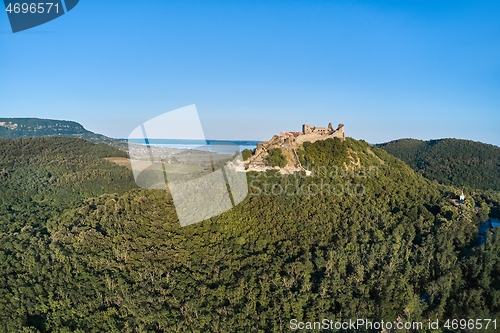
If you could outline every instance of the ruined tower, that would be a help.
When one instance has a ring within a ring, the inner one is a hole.
[[[303,124],[302,126],[302,130],[303,134],[306,134],[311,133],[311,128],[309,124]]]

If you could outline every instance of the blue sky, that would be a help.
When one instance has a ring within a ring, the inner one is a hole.
[[[320,126],[344,123],[348,136],[376,143],[406,137],[425,139],[451,137],[475,140],[500,145],[500,1],[494,1],[208,1],[120,0],[82,0],[75,9],[58,19],[25,32],[11,34],[6,13],[0,15],[0,117],[34,117],[76,120],[88,129],[113,137],[126,137],[136,126],[162,113],[191,104],[196,104],[207,137],[213,139],[267,139],[281,131],[300,130],[302,122]]]

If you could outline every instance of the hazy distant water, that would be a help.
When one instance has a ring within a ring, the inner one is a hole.
[[[195,149],[205,145],[216,146],[239,146],[240,151],[247,149],[255,149],[257,145],[261,141],[235,140],[189,140],[167,139],[150,139],[148,141],[149,145],[159,147],[169,148],[186,149]],[[122,139],[124,140],[140,144],[145,144],[141,139]]]

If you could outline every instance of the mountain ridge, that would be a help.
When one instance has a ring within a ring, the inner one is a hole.
[[[126,142],[95,133],[86,129],[83,125],[75,121],[37,118],[0,118],[0,138],[14,139],[21,138],[40,137],[59,136],[74,137],[83,139],[95,143],[105,143],[121,150],[127,150],[127,146]]]

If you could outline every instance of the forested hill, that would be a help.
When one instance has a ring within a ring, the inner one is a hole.
[[[466,140],[452,139],[442,139],[438,140],[424,141],[413,139],[402,139],[378,145],[378,146],[393,155],[401,159],[425,177],[432,180],[436,180],[443,184],[451,184],[458,187],[467,186],[474,189],[493,190],[500,190],[500,147],[488,144]]]
[[[126,143],[119,140],[114,139],[86,130],[81,124],[71,121],[31,118],[0,118],[0,138],[23,138],[32,137],[55,136],[64,136],[80,138],[95,143],[106,143],[122,150],[126,150]]]
[[[449,196],[456,189],[431,182],[388,153],[363,141],[334,139],[306,145],[297,153],[313,175],[282,175],[277,172],[247,173],[250,193],[244,201],[229,211],[195,225],[180,227],[172,198],[165,190],[128,189],[131,172],[101,159],[109,154],[90,144],[64,152],[64,145],[80,147],[83,142],[63,143],[59,137],[16,141],[3,151],[8,157],[0,161],[8,173],[0,182],[7,191],[0,191],[3,204],[0,214],[0,328],[8,332],[290,332],[292,319],[309,322],[326,318],[337,321],[361,318],[389,321],[401,320],[422,321],[461,318],[496,318],[500,311],[500,236],[496,233],[488,234],[486,246],[478,246],[478,224],[488,213],[488,206],[478,197],[469,196],[460,208],[450,203]],[[97,196],[73,201],[60,210],[55,207],[66,197]],[[367,332],[362,327],[355,332]]]
[[[82,139],[62,137],[44,137],[42,138],[0,139],[0,216],[22,214],[26,214],[30,211],[40,210],[46,206],[53,210],[60,210],[69,205],[78,203],[87,198],[107,193],[119,193],[134,188],[135,184],[131,172],[127,169],[104,159],[115,157],[127,158],[127,153],[105,144],[94,144]],[[22,218],[18,223],[23,223]]]

